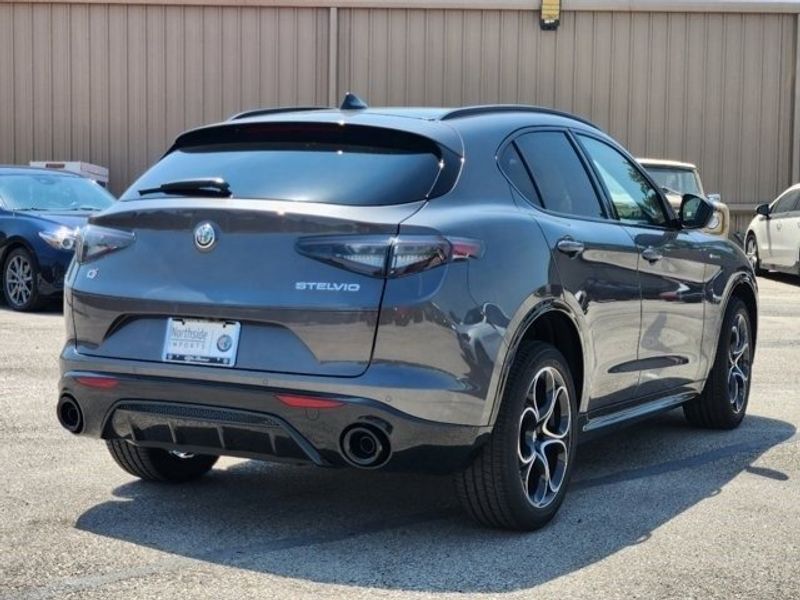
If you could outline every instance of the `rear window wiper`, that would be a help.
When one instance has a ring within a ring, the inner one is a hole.
[[[191,196],[193,195],[219,197],[231,197],[231,192],[229,184],[222,178],[214,177],[216,178],[209,178],[178,180],[166,182],[156,187],[137,190],[140,195],[146,195],[156,193],[160,193]]]

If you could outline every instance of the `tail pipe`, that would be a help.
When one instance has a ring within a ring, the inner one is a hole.
[[[63,394],[60,398],[57,405],[57,414],[60,424],[66,429],[72,433],[77,434],[81,432],[84,425],[82,412],[78,403],[75,398],[67,394]]]
[[[384,465],[389,459],[391,452],[391,445],[387,434],[379,427],[369,424],[353,424],[343,431],[340,441],[342,454],[347,462],[358,468],[377,468]]]

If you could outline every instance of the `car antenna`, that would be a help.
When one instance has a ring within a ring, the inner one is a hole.
[[[360,110],[367,109],[368,107],[367,103],[356,95],[350,92],[347,92],[342,103],[340,107],[341,110]]]

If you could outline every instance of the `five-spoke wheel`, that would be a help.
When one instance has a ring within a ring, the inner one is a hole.
[[[728,397],[734,412],[739,413],[743,408],[748,395],[748,389],[750,377],[750,343],[749,328],[745,315],[739,313],[735,315],[730,332],[728,359]]]
[[[550,344],[538,341],[527,345],[520,350],[511,370],[502,402],[491,437],[469,467],[456,475],[456,487],[463,506],[476,520],[490,526],[521,530],[532,530],[543,526],[555,515],[565,495],[574,461],[575,448],[577,399],[569,366],[563,355]]]
[[[518,455],[522,487],[534,507],[543,508],[549,505],[558,494],[564,483],[569,461],[569,437],[571,433],[571,415],[569,394],[562,375],[554,367],[544,367],[534,375],[527,395],[525,406],[519,418],[519,434]]]

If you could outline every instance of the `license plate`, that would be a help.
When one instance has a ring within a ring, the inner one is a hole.
[[[172,362],[227,367],[233,367],[235,364],[241,327],[239,322],[192,319],[168,318],[166,334],[162,357],[164,362]]]

